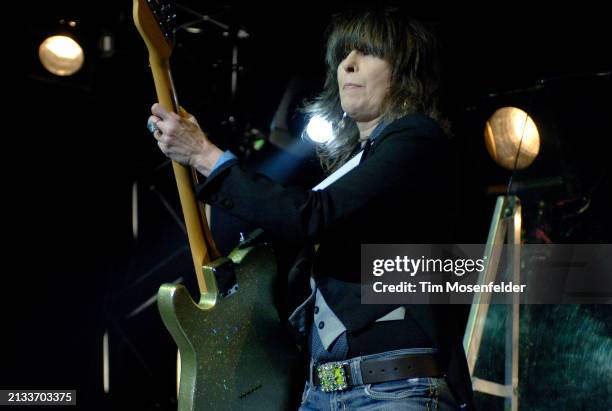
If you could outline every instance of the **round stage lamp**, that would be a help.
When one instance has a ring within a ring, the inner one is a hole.
[[[486,123],[484,132],[486,148],[494,161],[500,166],[509,170],[523,169],[531,165],[539,153],[540,145],[540,139],[538,130],[536,125],[532,118],[524,111],[518,108],[512,107],[505,107],[497,110],[489,119]]]
[[[50,72],[59,76],[70,76],[77,72],[82,66],[84,62],[84,54],[80,45],[70,37],[62,35],[50,36],[42,42],[39,48],[39,58],[43,66]]]
[[[333,129],[331,123],[323,118],[319,116],[313,116],[310,120],[306,128],[306,133],[309,138],[313,141],[319,143],[324,143],[330,140],[333,136]]]

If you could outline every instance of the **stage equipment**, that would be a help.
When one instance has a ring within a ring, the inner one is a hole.
[[[71,76],[81,69],[85,61],[84,52],[75,35],[74,30],[77,26],[77,22],[72,20],[70,21],[61,20],[60,24],[64,29],[54,35],[48,37],[40,44],[38,53],[41,64],[51,73],[60,76]]]

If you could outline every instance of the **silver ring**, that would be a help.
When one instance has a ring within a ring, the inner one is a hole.
[[[158,121],[150,121],[147,123],[147,127],[152,134],[155,134],[156,131],[159,131],[159,128],[157,127],[157,123],[162,120],[158,119],[156,120]]]
[[[148,121],[147,123],[147,127],[150,132],[153,133],[155,132],[157,128],[156,128],[155,124],[151,121]]]

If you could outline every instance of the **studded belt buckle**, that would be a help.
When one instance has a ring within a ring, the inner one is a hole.
[[[343,365],[349,364],[346,362],[330,362],[317,366],[317,371],[322,390],[325,392],[329,392],[345,390],[348,386],[347,376]]]

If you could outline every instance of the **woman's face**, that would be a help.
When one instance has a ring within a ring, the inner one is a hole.
[[[374,120],[382,114],[382,106],[384,99],[389,91],[391,78],[391,68],[387,61],[375,56],[363,54],[353,49],[340,63],[337,70],[338,83],[342,108],[348,115],[356,121],[364,122]]]

